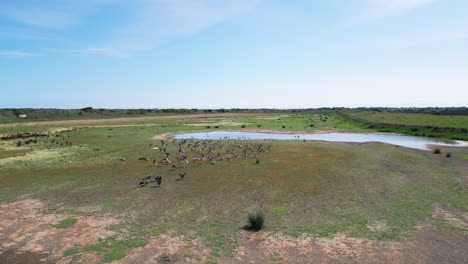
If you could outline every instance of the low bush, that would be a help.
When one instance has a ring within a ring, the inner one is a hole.
[[[433,153],[436,154],[441,154],[441,150],[437,148],[436,148]]]
[[[248,228],[251,230],[255,231],[259,231],[263,226],[264,221],[264,217],[262,213],[258,212],[254,214],[248,214],[248,218],[250,226]]]
[[[446,157],[449,158],[451,157],[451,153],[449,151],[447,154],[446,152]]]

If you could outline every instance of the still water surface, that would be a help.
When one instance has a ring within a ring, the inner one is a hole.
[[[334,142],[369,142],[373,141],[380,142],[412,148],[426,150],[430,149],[427,146],[428,144],[450,146],[456,146],[461,144],[456,142],[448,143],[429,138],[391,134],[368,134],[346,133],[309,134],[283,134],[267,133],[247,132],[225,131],[214,131],[212,132],[191,133],[183,134],[179,134],[174,136],[175,139],[199,139],[203,140],[212,139],[231,139],[254,140],[272,139],[273,140],[318,140]]]

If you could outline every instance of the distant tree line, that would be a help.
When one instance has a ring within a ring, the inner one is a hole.
[[[0,109],[0,122],[18,122],[30,120],[49,120],[72,119],[110,118],[115,117],[152,115],[173,114],[191,114],[214,113],[321,113],[319,114],[327,113],[340,112],[344,113],[356,111],[396,112],[407,113],[420,113],[440,115],[468,115],[468,109],[465,107],[457,107],[441,108],[437,107],[431,108],[397,108],[375,107],[361,107],[355,108],[333,107],[290,109],[258,108],[260,109],[240,108],[199,109],[197,108],[167,108],[137,109],[108,109],[100,108],[96,109],[92,107],[86,107],[79,109],[58,109],[36,108],[8,108]],[[27,118],[19,118],[20,115],[27,115]]]

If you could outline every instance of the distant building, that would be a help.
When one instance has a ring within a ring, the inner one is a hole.
[[[18,117],[23,118],[27,118],[27,115],[25,114],[21,114],[19,115],[18,116]]]

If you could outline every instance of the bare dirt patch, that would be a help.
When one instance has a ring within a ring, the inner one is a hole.
[[[316,240],[305,236],[298,238],[294,238],[281,235],[259,232],[252,234],[246,234],[244,240],[244,244],[240,247],[236,258],[240,261],[248,260],[244,263],[274,263],[278,262],[285,263],[388,263],[378,260],[383,258],[387,260],[398,255],[400,244],[395,242],[391,243],[387,242],[353,238],[342,235],[338,235],[333,238],[323,238]]]
[[[468,241],[468,236],[457,233],[450,234],[439,231],[429,226],[422,226],[419,230],[412,233],[410,238],[399,242],[381,241],[350,237],[342,234],[329,238],[314,239],[307,236],[296,238],[266,231],[254,232],[242,231],[239,246],[233,256],[213,257],[211,248],[207,247],[201,238],[189,239],[183,236],[176,236],[170,233],[151,238],[144,247],[134,248],[123,258],[112,263],[204,263],[210,260],[228,264],[235,263],[465,263],[468,259],[465,248]],[[69,216],[50,213],[45,208],[45,204],[37,199],[26,199],[14,203],[0,206],[0,263],[73,263],[72,256],[64,257],[62,253],[78,244],[84,246],[96,243],[97,239],[107,237],[113,233],[106,228],[120,222],[115,218],[101,215],[77,216],[77,223],[67,228],[59,229],[50,226]],[[94,252],[83,252],[79,259],[80,263],[97,263],[101,260],[99,254]],[[454,217],[454,211],[441,205],[435,205],[434,215],[449,218]],[[384,224],[376,222],[374,228],[381,229]],[[83,210],[87,209],[92,211],[97,209],[84,207]]]
[[[113,233],[105,228],[120,223],[118,219],[106,215],[82,216],[71,216],[77,220],[77,223],[67,228],[56,228],[51,226],[70,216],[50,213],[45,208],[45,204],[37,199],[26,199],[10,204],[0,206],[0,258],[9,258],[14,264],[13,256],[16,255],[20,258],[29,256],[22,255],[32,253],[41,255],[40,259],[55,262],[63,258],[64,251],[73,247],[77,244],[86,245],[96,243],[98,238],[105,238]]]
[[[106,123],[111,123],[115,122],[119,123],[124,122],[143,121],[154,120],[170,120],[187,119],[210,118],[221,118],[244,117],[267,116],[272,116],[272,114],[264,113],[218,113],[214,114],[206,114],[184,115],[157,116],[134,117],[122,118],[98,119],[74,120],[68,120],[46,121],[31,122],[17,123],[12,123],[0,124],[0,127],[32,126],[51,125],[76,125]]]
[[[164,262],[171,263],[202,263],[206,262],[211,253],[211,249],[206,247],[202,242],[201,239],[189,240],[188,241],[182,236],[173,236],[169,234],[167,235],[162,235],[156,238],[152,238],[146,246],[144,247],[134,249],[122,259],[113,263],[160,263]]]
[[[449,221],[452,225],[468,229],[468,212],[464,212],[460,210],[458,210],[447,205],[443,205],[438,203],[434,205],[433,210],[433,216],[434,218],[445,219]]]

